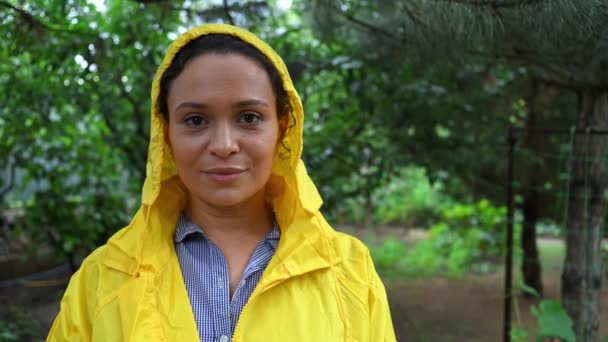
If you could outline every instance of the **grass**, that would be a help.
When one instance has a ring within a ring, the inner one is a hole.
[[[557,272],[561,273],[563,266],[564,259],[565,255],[565,245],[562,241],[556,240],[539,240],[538,245],[539,250],[540,260],[543,270],[553,273],[553,272]]]
[[[538,239],[538,245],[540,260],[543,272],[546,272],[550,274],[561,274],[563,266],[565,255],[566,246],[564,241],[560,239]],[[521,260],[521,256],[517,255],[514,259],[514,268],[519,267]],[[603,250],[608,252],[608,241],[603,241],[602,246]]]

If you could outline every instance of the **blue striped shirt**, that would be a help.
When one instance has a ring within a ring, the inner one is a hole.
[[[202,229],[189,221],[186,215],[182,213],[176,227],[174,238],[175,246],[185,284],[189,297],[201,341],[206,342],[226,342],[230,340],[233,334],[241,312],[259,281],[265,269],[276,250],[280,237],[280,231],[276,223],[263,239],[259,242],[245,268],[238,286],[231,300],[229,294],[229,277],[227,264],[224,256],[220,249],[210,240],[206,236]]]

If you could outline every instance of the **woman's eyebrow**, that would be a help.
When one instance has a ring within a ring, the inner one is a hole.
[[[192,102],[183,102],[176,106],[175,109],[176,110],[183,108],[203,109],[207,109],[209,106],[204,103]]]
[[[269,104],[262,100],[254,99],[250,99],[248,100],[243,100],[233,104],[232,108],[239,108],[251,106],[257,106],[270,107]],[[181,103],[175,107],[175,111],[183,108],[200,109],[208,109],[210,106],[204,103],[186,101]]]
[[[233,108],[237,108],[251,106],[258,106],[271,107],[267,103],[261,100],[255,99],[249,99],[251,100],[246,100],[240,101],[234,104],[233,107]]]

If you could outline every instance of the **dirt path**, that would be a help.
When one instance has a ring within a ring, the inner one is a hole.
[[[463,279],[428,279],[387,281],[386,286],[398,341],[418,342],[427,341],[435,342],[450,341],[469,341],[473,342],[502,341],[503,309],[503,277],[497,274],[479,277],[469,276]],[[600,342],[608,341],[608,290],[604,288],[600,311]],[[530,306],[537,302],[519,298],[518,303],[523,327],[530,332],[534,331],[534,318],[530,312]],[[545,290],[548,298],[559,298],[559,286],[558,277],[545,277]],[[514,311],[513,316],[513,325],[516,326],[516,315]]]

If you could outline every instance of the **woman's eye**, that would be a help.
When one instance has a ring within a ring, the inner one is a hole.
[[[206,119],[204,117],[200,116],[189,116],[191,117],[187,117],[184,121],[188,127],[197,127],[203,125],[206,121]]]
[[[261,120],[261,116],[259,114],[252,112],[246,112],[241,115],[239,119],[239,122],[247,124],[254,124]]]

